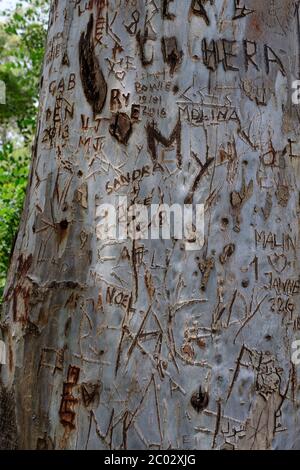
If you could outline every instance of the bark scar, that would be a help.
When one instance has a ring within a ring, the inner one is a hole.
[[[81,34],[79,45],[80,74],[84,93],[87,100],[91,106],[95,115],[100,114],[104,107],[107,95],[107,84],[96,56],[92,39],[94,18],[91,14],[88,24],[86,32]]]

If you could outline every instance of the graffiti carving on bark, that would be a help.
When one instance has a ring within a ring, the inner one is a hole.
[[[292,53],[299,41],[298,1],[292,0],[265,2],[257,0],[111,0],[83,1],[64,0],[52,2],[42,82],[40,110],[28,194],[5,291],[0,340],[5,361],[0,370],[0,448],[57,449],[299,449],[299,369],[295,347],[300,334],[299,230],[300,152],[299,109],[292,103],[292,82],[299,74],[299,53]],[[193,210],[200,204],[204,211],[204,227],[198,224]],[[205,244],[190,250],[193,240],[203,239]],[[178,220],[187,218],[188,222],[180,233]],[[162,208],[158,214],[151,213],[154,207]]]

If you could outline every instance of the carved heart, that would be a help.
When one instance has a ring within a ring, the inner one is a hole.
[[[288,264],[288,262],[287,258],[284,254],[278,255],[276,252],[274,255],[270,256],[268,256],[269,263],[276,272],[280,274],[285,270]]]

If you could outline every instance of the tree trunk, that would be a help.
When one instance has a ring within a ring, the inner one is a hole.
[[[257,0],[230,1],[180,0],[54,0],[51,8],[48,39],[41,83],[39,120],[26,203],[8,277],[1,334],[7,350],[7,364],[1,366],[0,421],[0,447],[10,449],[299,449],[299,368],[292,362],[293,344],[299,334],[299,166],[300,156],[298,107],[292,104],[292,80],[300,78],[299,7],[295,0],[264,2]],[[155,240],[102,240],[99,206],[104,203],[118,206],[118,196],[127,197],[127,204],[205,204],[205,244],[197,250],[187,250],[187,239]]]

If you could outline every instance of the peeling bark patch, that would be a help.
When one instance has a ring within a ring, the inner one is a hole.
[[[18,276],[19,278],[25,276],[29,270],[31,266],[33,261],[33,257],[31,253],[25,260],[23,256],[22,253],[18,259],[18,265],[17,270]]]
[[[93,16],[91,14],[86,33],[82,33],[79,44],[80,75],[85,96],[88,102],[91,106],[95,115],[101,113],[105,105],[107,93],[107,84],[97,59],[92,41],[93,25],[94,21]]]
[[[77,193],[77,201],[84,209],[88,209],[88,187],[87,183],[84,183],[78,188]]]
[[[183,53],[183,52],[178,49],[178,46],[176,37],[166,37],[162,38],[162,51],[165,63],[169,64],[170,69],[170,73],[172,77],[173,76],[175,71],[177,71],[182,61]]]
[[[125,113],[118,113],[112,116],[110,127],[109,130],[111,135],[120,143],[126,145],[127,145],[129,140],[132,133],[132,126],[131,121],[127,114]]]
[[[30,288],[22,287],[21,285],[17,285],[13,292],[13,300],[12,305],[13,315],[13,319],[16,323],[18,321],[25,324],[27,322],[29,315],[29,304],[30,292]]]

